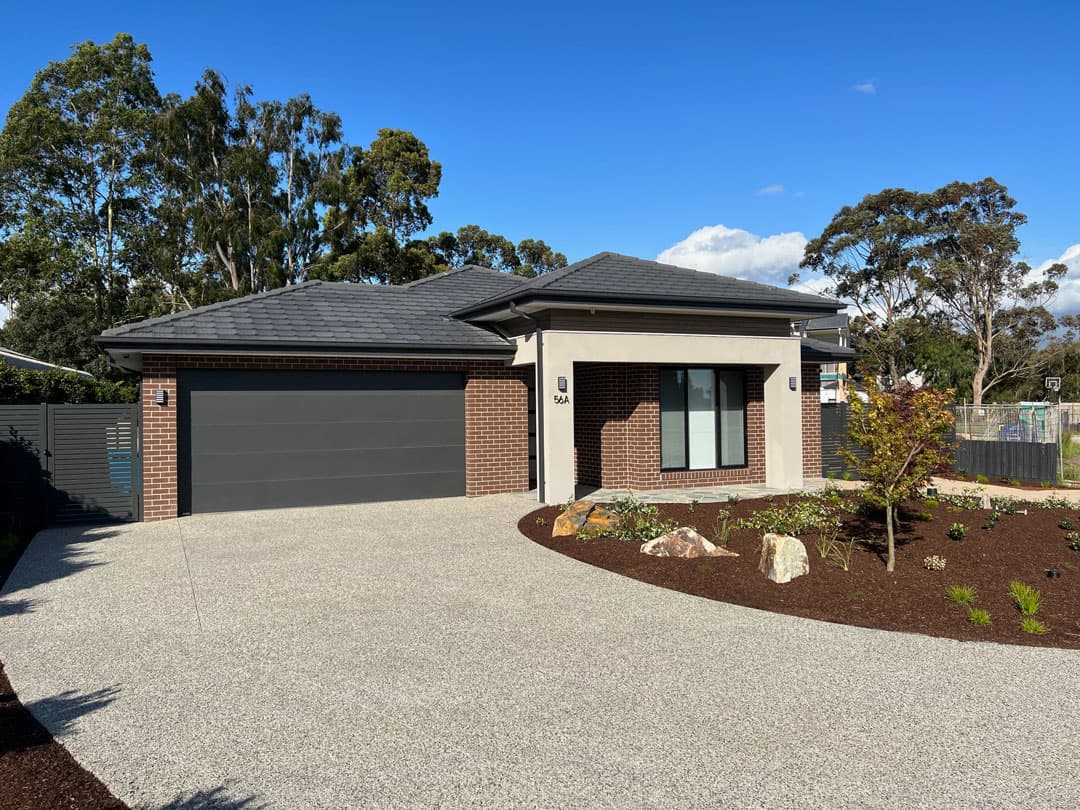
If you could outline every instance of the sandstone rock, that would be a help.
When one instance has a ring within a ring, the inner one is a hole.
[[[799,576],[809,573],[808,556],[804,544],[795,537],[766,533],[763,538],[759,566],[760,571],[769,579],[777,583],[786,583]]]
[[[644,543],[640,549],[641,553],[657,556],[687,558],[726,556],[738,556],[738,554],[722,547],[718,547],[689,527],[680,527],[671,532]]]
[[[621,516],[606,507],[597,505],[589,512],[583,528],[591,530],[612,531],[617,530],[621,525]]]
[[[562,513],[556,518],[552,532],[552,537],[569,536],[575,534],[585,523],[594,506],[593,502],[586,500],[581,500],[573,503]]]

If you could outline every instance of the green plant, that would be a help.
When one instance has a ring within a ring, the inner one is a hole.
[[[988,477],[982,474],[976,474],[975,480],[977,484],[987,484],[989,481]]]
[[[843,480],[850,481],[854,480],[854,474],[850,471],[845,470],[842,475]]]
[[[939,507],[940,503],[939,499],[935,497],[925,497],[923,500],[925,506],[929,509],[935,509]]]
[[[714,569],[713,565],[709,563],[700,563],[695,567],[695,571],[700,574],[705,575],[713,573]]]
[[[1074,530],[1076,527],[1075,522],[1068,518],[1063,518],[1058,524],[1059,528],[1066,530]]]
[[[1072,503],[1068,500],[1055,494],[1051,494],[1037,504],[1043,509],[1066,509],[1071,507]]]
[[[829,551],[829,559],[840,568],[847,573],[850,569],[853,553],[857,543],[853,538],[843,542],[839,541],[833,542]]]
[[[1065,539],[1070,549],[1076,551],[1080,551],[1080,532],[1076,531],[1066,532]]]
[[[541,527],[547,525],[547,519],[542,516],[537,516],[536,521],[535,520],[536,525]]]
[[[1023,616],[1032,616],[1037,613],[1041,604],[1041,594],[1039,590],[1018,581],[1012,581],[1009,586],[1009,593]]]
[[[130,403],[138,401],[138,383],[130,380],[119,382],[82,377],[74,373],[57,369],[42,371],[27,369],[0,363],[0,404],[74,403]]]
[[[863,600],[866,598],[866,594],[860,591],[855,591],[848,594],[847,597],[848,601],[854,602],[858,602]]]
[[[1020,623],[1020,627],[1024,633],[1038,635],[1042,635],[1047,633],[1049,629],[1044,623],[1031,617],[1023,619]]]
[[[992,498],[992,503],[993,507],[1005,515],[1016,515],[1019,507],[1015,499],[1007,497]]]
[[[928,522],[933,519],[933,515],[928,512],[916,512],[912,514],[912,519],[924,522]]]
[[[718,510],[713,529],[714,543],[719,546],[727,548],[731,526],[731,509],[722,508]]]
[[[992,531],[1001,518],[1001,514],[995,511],[992,511],[987,514],[982,528],[987,531]]]
[[[688,512],[691,513],[695,512],[696,509],[700,502],[699,500],[695,499],[690,499],[688,506]]]
[[[651,504],[647,504],[632,496],[614,500],[611,506],[612,511],[621,516],[618,528],[604,530],[604,534],[629,542],[643,542],[671,532],[677,526],[674,520],[660,520],[659,515],[659,508]]]
[[[1021,482],[1015,478],[1011,478],[1007,480],[1007,484],[1012,487],[1017,488],[1022,486]]]
[[[985,609],[969,607],[967,619],[970,623],[977,626],[987,626],[991,624],[991,616]]]
[[[946,594],[949,599],[956,604],[961,605],[969,605],[976,599],[977,592],[974,586],[958,585],[951,585],[946,590]]]
[[[962,541],[966,536],[967,532],[967,528],[962,522],[954,522],[949,528],[946,533],[949,538],[955,541]]]

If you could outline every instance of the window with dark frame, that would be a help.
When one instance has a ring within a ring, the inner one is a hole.
[[[745,370],[740,368],[686,367],[662,367],[660,371],[661,471],[704,470],[746,466],[746,399]]]

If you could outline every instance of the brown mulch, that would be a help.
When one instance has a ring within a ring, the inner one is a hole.
[[[40,725],[20,702],[0,664],[0,810],[38,810],[45,808],[60,810],[123,810],[128,807],[112,795],[102,782],[80,766],[63,746],[54,740],[46,729]]]
[[[895,572],[886,573],[884,561],[884,527],[879,516],[846,515],[844,535],[866,542],[857,546],[849,572],[820,557],[810,534],[803,538],[810,558],[810,573],[781,586],[768,580],[758,571],[760,532],[752,529],[733,529],[727,546],[741,556],[691,559],[659,558],[639,553],[640,544],[605,537],[584,542],[576,537],[552,538],[549,534],[560,509],[546,506],[520,519],[519,530],[537,543],[572,558],[641,581],[701,597],[823,621],[967,640],[1080,649],[1080,552],[1070,550],[1058,522],[1067,517],[1080,526],[1080,509],[1043,509],[1027,505],[1029,515],[1003,515],[993,530],[982,529],[987,512],[961,509],[943,503],[932,510],[915,501],[902,509]],[[1019,627],[1021,616],[1008,594],[1009,583],[1015,579],[1040,589],[1043,599],[1037,618],[1051,629],[1043,636],[1024,633]],[[712,541],[719,504],[702,504],[692,510],[685,504],[660,505],[661,517],[694,527]],[[974,585],[978,593],[973,606],[989,611],[992,625],[978,628],[967,621],[967,609],[948,600],[944,591],[951,585]],[[769,504],[761,500],[740,502],[733,513],[740,518]],[[969,531],[963,541],[950,540],[945,533],[953,522],[965,523]],[[947,558],[945,571],[926,570],[921,561],[931,554]],[[1060,578],[1048,579],[1047,569],[1060,570]]]

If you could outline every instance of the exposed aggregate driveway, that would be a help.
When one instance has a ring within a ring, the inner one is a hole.
[[[446,806],[453,807],[1075,807],[1080,805],[1080,655],[1071,651],[965,643],[826,624],[702,600],[619,577],[536,546],[518,534],[514,524],[533,504],[519,495],[210,515],[125,527],[49,530],[36,537],[0,597],[0,655],[21,698],[83,765],[132,806],[317,808]],[[937,610],[941,594],[927,593],[927,610]]]

